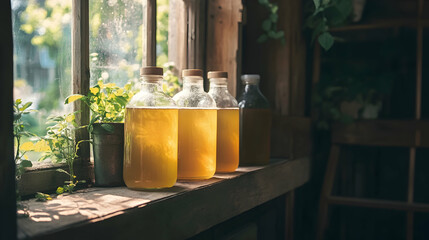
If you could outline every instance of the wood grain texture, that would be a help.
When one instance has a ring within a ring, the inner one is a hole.
[[[254,207],[284,194],[308,181],[309,175],[309,159],[303,158],[290,161],[278,160],[272,162],[269,166],[239,168],[235,173],[225,174],[216,174],[214,178],[206,181],[180,182],[170,189],[154,191],[135,191],[129,190],[124,187],[114,188],[92,188],[75,194],[62,196],[57,200],[50,201],[46,203],[38,203],[33,200],[29,202],[31,211],[29,219],[20,219],[18,223],[19,228],[28,236],[38,239],[55,239],[61,234],[61,239],[74,239],[95,237],[99,238],[120,239],[128,239],[137,236],[143,236],[148,239],[184,239],[192,236],[230,218],[238,215]]]
[[[278,29],[285,32],[285,45],[278,40],[271,39],[264,43],[258,43],[257,39],[262,33],[261,24],[266,18],[268,14],[267,10],[256,1],[247,0],[246,3],[246,16],[245,35],[243,45],[243,73],[257,73],[261,75],[261,90],[270,102],[276,114],[294,116],[305,116],[306,112],[305,106],[306,106],[306,74],[305,70],[306,54],[306,48],[305,39],[303,35],[302,16],[302,1],[297,0],[285,1],[277,1],[279,8],[278,13],[279,17],[278,22]]]
[[[311,119],[303,117],[291,117],[274,114],[273,119],[271,135],[271,157],[286,157],[290,159],[298,158],[311,155],[311,150],[312,142]]]
[[[181,71],[187,68],[187,19],[188,11],[186,11],[185,1],[181,0],[170,0],[170,4],[168,34],[169,41],[168,45],[168,49],[169,53],[168,56],[169,62],[174,63],[174,72],[177,76],[181,77]]]
[[[87,95],[89,88],[90,71],[89,70],[89,8],[88,1],[82,0],[73,0],[72,5],[72,13],[73,17],[72,24],[72,87],[73,94],[78,94]],[[73,111],[77,111],[75,121],[80,126],[88,125],[90,116],[89,107],[81,101],[75,101],[73,107],[74,107]],[[78,153],[81,160],[81,165],[85,165],[89,164],[90,151],[88,142],[80,144],[80,149]],[[75,142],[89,139],[88,129],[84,128],[78,130],[75,135]]]
[[[10,1],[2,1],[0,5],[0,24],[3,35],[0,39],[0,77],[1,81],[0,94],[0,130],[1,134],[0,141],[0,221],[0,239],[12,239],[16,238],[16,209],[15,176],[14,148],[12,123],[13,124],[13,43],[11,7]]]
[[[238,54],[241,43],[239,41],[241,34],[240,22],[242,21],[242,0],[209,0],[207,8],[207,42],[206,65],[207,71],[224,71],[228,72],[228,90],[233,96],[237,96],[237,83],[239,78],[240,72],[238,72],[239,60],[240,56]]]
[[[143,49],[142,66],[156,66],[156,8],[156,0],[143,0],[143,31],[142,29],[143,37],[142,39]]]

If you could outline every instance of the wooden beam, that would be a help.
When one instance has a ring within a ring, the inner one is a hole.
[[[388,146],[411,147],[429,147],[429,121],[421,120],[359,120],[352,124],[344,125],[346,124],[337,124],[333,125],[332,136],[332,142],[340,144],[360,145],[373,146]],[[415,137],[419,134],[418,138]]]
[[[14,156],[13,123],[13,42],[12,21],[10,1],[2,1],[0,5],[0,24],[3,35],[0,39],[0,77],[1,81],[0,96],[0,130],[1,134],[0,141],[0,220],[0,239],[15,239],[17,231],[16,226],[16,203],[15,180],[15,165]]]
[[[143,39],[142,37],[143,45],[143,49],[142,66],[156,66],[156,8],[156,0],[143,0]]]
[[[170,63],[171,61],[174,65],[174,72],[177,76],[181,77],[181,71],[187,68],[187,30],[188,32],[187,23],[187,19],[188,11],[186,11],[186,6],[184,0],[170,0],[169,5],[169,12],[168,41],[168,58]]]
[[[89,3],[85,0],[73,0],[72,5],[72,63],[72,88],[73,94],[77,94],[88,95],[90,74],[89,67]],[[90,113],[87,105],[80,101],[75,101],[73,106],[76,113],[76,121],[79,126],[83,126],[89,124]],[[80,144],[80,149],[78,153],[81,160],[80,164],[86,167],[89,163],[90,152],[89,147],[89,142]],[[88,129],[84,128],[78,130],[75,135],[75,141],[85,140],[89,139]]]
[[[240,30],[241,32],[240,23],[242,20],[242,10],[243,8],[241,0],[212,0],[208,2],[207,11],[207,53],[206,55],[207,71],[212,71],[216,70],[221,71],[227,71],[229,76],[228,87],[229,92],[235,97],[237,94],[237,85],[240,73],[238,72],[239,60],[240,56],[238,54],[241,43],[239,42]]]

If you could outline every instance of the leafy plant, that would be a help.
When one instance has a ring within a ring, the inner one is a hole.
[[[74,120],[75,120],[75,113],[71,113],[63,116],[56,116],[48,118],[48,123],[55,124],[47,128],[47,135],[42,138],[38,143],[41,142],[45,144],[48,148],[40,160],[41,161],[49,158],[52,162],[59,163],[66,162],[69,172],[62,169],[57,169],[58,172],[64,173],[69,176],[69,181],[64,182],[66,183],[70,193],[71,193],[78,182],[74,173],[74,160],[78,157],[77,152],[79,148],[79,144],[86,140],[79,141],[75,146],[74,138],[73,138],[75,131],[79,128]]]
[[[65,103],[68,104],[73,102],[77,100],[81,100],[87,105],[88,105],[92,113],[90,122],[88,126],[89,132],[92,132],[92,127],[94,123],[107,123],[124,122],[125,107],[129,100],[134,94],[131,88],[131,83],[127,83],[123,88],[118,87],[115,83],[104,83],[101,78],[96,85],[90,88],[87,96],[79,94],[75,94],[70,96],[65,99]],[[104,124],[103,126],[109,126],[108,124]]]
[[[48,194],[43,193],[41,192],[37,192],[35,195],[36,201],[43,202],[45,202],[49,200],[52,200],[52,197]]]
[[[268,18],[263,21],[262,24],[262,28],[264,32],[257,40],[257,42],[262,43],[267,41],[270,39],[280,40],[283,45],[285,42],[284,31],[279,30],[277,29],[278,15],[278,4],[272,3],[268,0],[258,0],[259,4],[266,8],[268,10],[269,14]]]
[[[350,16],[352,9],[352,4],[351,0],[313,0],[314,9],[310,15],[307,18],[305,26],[312,30],[312,43],[317,38],[320,45],[323,48],[327,51],[332,47],[336,39],[329,31],[331,27],[339,26],[345,23]]]
[[[29,137],[34,135],[24,129],[26,125],[22,119],[22,116],[31,112],[28,108],[33,104],[30,102],[22,103],[22,99],[16,99],[13,106],[14,112],[13,131],[15,146],[15,153],[14,157],[16,165],[16,179],[19,180],[26,167],[32,167],[32,162],[28,160],[27,152],[34,150],[34,145],[32,142],[28,142],[22,143],[23,137]]]

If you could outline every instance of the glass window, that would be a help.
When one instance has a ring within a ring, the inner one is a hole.
[[[89,11],[90,37],[89,41],[90,47],[90,65],[91,81],[90,86],[95,85],[100,78],[107,82],[115,83],[120,86],[124,86],[129,80],[136,82],[139,77],[139,69],[141,65],[142,57],[142,38],[143,8],[141,0],[93,0],[89,2]]]
[[[14,49],[14,99],[20,99],[24,102],[34,102],[30,109],[37,109],[37,111],[30,114],[24,115],[24,121],[29,124],[26,130],[37,135],[42,136],[46,134],[46,120],[49,115],[54,114],[62,114],[71,111],[71,106],[64,105],[64,98],[71,94],[71,0],[11,0],[12,10],[13,33]],[[32,152],[28,154],[31,160],[38,160],[39,153]]]

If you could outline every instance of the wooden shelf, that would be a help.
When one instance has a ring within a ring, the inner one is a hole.
[[[125,187],[107,188],[91,188],[79,191],[70,195],[61,195],[57,198],[48,202],[24,201],[29,207],[30,217],[18,219],[18,238],[45,239],[128,239],[137,236],[147,239],[185,239],[282,195],[304,184],[309,178],[309,158],[303,158],[294,160],[273,160],[268,166],[254,167],[239,167],[235,173],[217,174],[212,179],[204,181],[178,182],[173,188],[161,190],[143,191],[136,191],[130,190]]]

